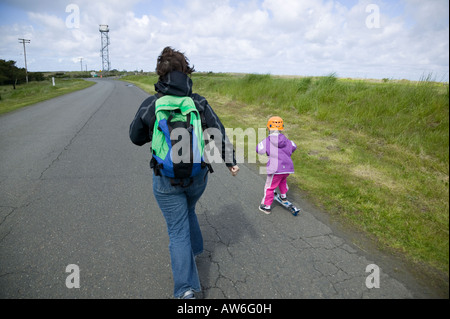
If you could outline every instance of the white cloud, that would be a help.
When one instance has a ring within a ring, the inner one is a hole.
[[[71,60],[82,56],[90,67],[98,69],[101,65],[99,24],[108,24],[110,28],[110,57],[113,68],[154,70],[158,54],[165,46],[170,45],[185,52],[198,71],[273,73],[271,74],[323,75],[336,72],[338,76],[418,79],[424,73],[433,72],[438,78],[443,77],[448,81],[449,36],[448,15],[448,0],[399,0],[395,2],[383,0],[361,0],[352,5],[335,0],[252,0],[246,1],[224,0],[161,1],[147,0],[138,1],[108,0],[93,1],[81,0],[77,1],[80,11],[80,27],[72,30],[65,25],[67,1],[47,1],[31,2],[23,0],[16,0],[9,3],[28,12],[29,25],[1,25],[0,56],[10,51],[14,52],[13,59],[20,59],[17,37],[24,34],[33,40],[29,48],[35,62],[28,66],[33,70],[60,68],[78,70],[79,64]],[[374,4],[379,8],[380,28],[368,28],[366,24],[368,4]]]

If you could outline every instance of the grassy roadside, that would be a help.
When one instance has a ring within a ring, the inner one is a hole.
[[[193,78],[195,92],[206,96],[226,127],[239,128],[264,128],[270,115],[278,115],[285,119],[286,135],[297,143],[300,149],[293,155],[296,173],[290,177],[291,182],[307,193],[312,201],[343,222],[365,232],[377,240],[380,247],[401,253],[413,261],[427,264],[449,275],[449,95],[448,86],[425,81],[418,83],[374,83],[366,81],[340,80],[332,75],[327,77],[287,79],[264,75],[195,74]],[[153,76],[125,78],[151,93],[157,78]]]
[[[94,82],[91,82],[80,79],[72,79],[68,80],[56,79],[56,85],[52,87],[52,82],[48,80],[40,82],[31,82],[27,84],[17,85],[15,91],[11,85],[5,86],[0,86],[0,114],[3,114],[25,106],[33,104],[75,91],[86,88],[95,84]]]

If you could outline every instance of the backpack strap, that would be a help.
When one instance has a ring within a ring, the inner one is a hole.
[[[163,168],[163,164],[159,164],[153,156],[152,157],[150,161],[150,167],[153,171],[156,177],[157,176],[161,176],[161,169]]]

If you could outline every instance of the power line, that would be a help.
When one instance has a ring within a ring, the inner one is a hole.
[[[26,76],[26,83],[28,83],[27,64],[26,55],[26,49],[25,45],[26,43],[30,43],[31,40],[27,39],[23,39],[19,38],[19,43],[23,43],[24,53],[25,64]]]

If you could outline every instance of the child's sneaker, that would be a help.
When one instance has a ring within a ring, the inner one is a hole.
[[[269,205],[268,208],[266,205],[262,204],[259,206],[259,210],[266,214],[270,214],[271,213],[271,209]]]
[[[288,201],[287,197],[285,194],[283,198],[283,195],[280,195],[280,198],[283,203],[289,202]]]

